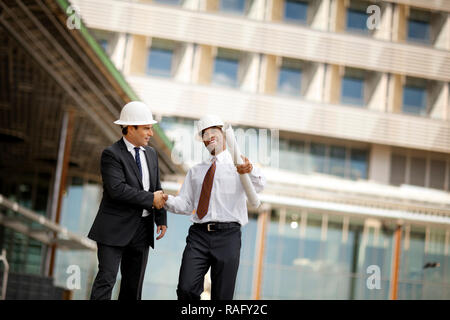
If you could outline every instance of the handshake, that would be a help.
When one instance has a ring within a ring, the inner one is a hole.
[[[152,194],[154,195],[153,206],[157,209],[161,209],[164,205],[168,198],[168,195],[163,193],[162,189],[157,191]]]

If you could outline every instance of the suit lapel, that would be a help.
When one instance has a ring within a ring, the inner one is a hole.
[[[150,158],[149,153],[149,148],[147,147],[143,147],[145,148],[145,152],[144,153],[146,157],[146,159],[149,175],[149,190],[153,191],[154,189],[154,185],[153,187],[152,180],[153,172],[151,172],[151,168],[153,167],[152,162],[153,164],[153,159]]]
[[[134,158],[130,152],[129,152],[123,139],[120,139],[120,145],[125,158],[126,159],[128,164],[133,170],[140,184],[141,188],[143,188],[142,178]]]

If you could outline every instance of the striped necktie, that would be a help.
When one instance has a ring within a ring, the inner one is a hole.
[[[207,214],[208,210],[211,193],[216,166],[216,159],[214,158],[212,165],[211,165],[206,174],[203,181],[200,197],[198,204],[197,211],[197,215],[199,219],[201,219]]]

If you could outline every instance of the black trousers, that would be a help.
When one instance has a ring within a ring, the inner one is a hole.
[[[141,300],[142,289],[145,271],[148,259],[149,246],[150,244],[149,237],[154,235],[150,233],[150,228],[147,221],[148,217],[141,218],[139,226],[130,243],[123,247],[117,246],[113,246],[97,243],[98,251],[98,272],[93,284],[90,300],[110,300],[115,281],[120,264],[120,269],[122,278],[120,287],[119,300]]]
[[[239,265],[241,242],[241,230],[239,225],[232,228],[208,232],[204,227],[194,224],[190,227],[186,242],[186,246],[184,251],[181,265],[177,290],[177,295],[179,300],[199,300],[200,296],[203,291],[204,277],[211,266],[211,300],[229,300],[233,299],[234,292],[237,273]]]

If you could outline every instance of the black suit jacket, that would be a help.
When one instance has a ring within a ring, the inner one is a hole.
[[[130,242],[139,225],[143,209],[147,209],[150,214],[146,219],[151,226],[151,233],[150,246],[154,248],[154,225],[167,225],[167,217],[166,210],[153,208],[153,191],[162,190],[160,182],[157,152],[151,147],[145,146],[145,154],[150,176],[150,186],[149,191],[144,191],[139,170],[133,156],[127,149],[124,141],[121,139],[104,150],[101,157],[101,171],[103,183],[103,197],[96,217],[87,237],[100,243],[112,246],[124,246]]]

